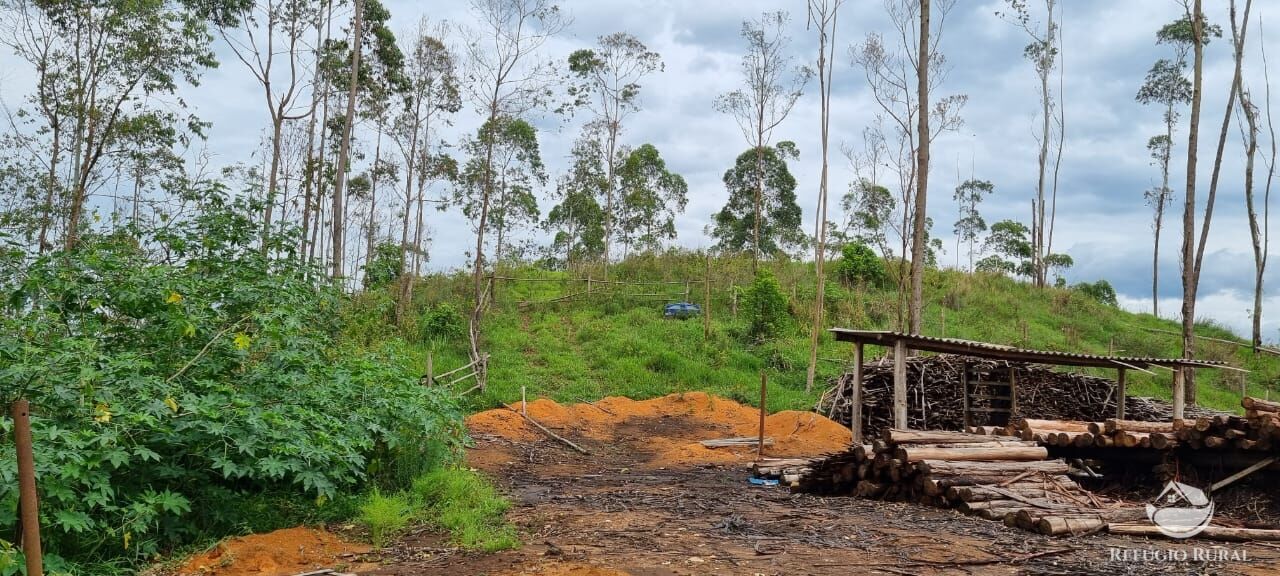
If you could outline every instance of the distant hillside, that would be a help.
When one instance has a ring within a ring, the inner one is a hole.
[[[680,391],[702,390],[757,404],[760,370],[765,370],[770,382],[769,409],[810,409],[830,379],[846,369],[853,353],[850,345],[834,342],[824,333],[820,344],[819,383],[811,393],[804,392],[810,322],[816,290],[810,263],[768,262],[787,298],[790,317],[775,339],[752,345],[744,335],[746,321],[732,315],[733,293],[751,283],[750,260],[718,257],[711,262],[711,337],[704,340],[702,319],[674,320],[662,318],[662,304],[684,298],[686,280],[699,280],[706,274],[705,256],[682,252],[633,258],[610,268],[609,281],[665,282],[669,284],[606,285],[602,269],[551,272],[523,266],[500,269],[498,280],[493,307],[484,324],[485,349],[491,354],[489,389],[470,401],[476,409],[519,400],[521,385],[531,394],[572,402],[612,395],[647,398]],[[1045,349],[1147,356],[1178,356],[1180,351],[1177,323],[1145,314],[1133,314],[1099,302],[1077,290],[1052,288],[1040,289],[996,274],[931,271],[926,278],[925,334]],[[1225,360],[1252,372],[1199,370],[1200,404],[1221,409],[1238,409],[1242,383],[1251,395],[1264,396],[1280,372],[1280,357],[1256,356],[1243,347],[1201,340],[1198,354],[1204,359]],[[893,287],[851,287],[837,281],[833,271],[827,283],[827,326],[888,330],[894,323],[897,293]],[[425,278],[417,288],[413,314],[419,315],[444,302],[464,311],[471,278],[458,274]],[[1133,371],[1129,386],[1130,394],[1169,398],[1171,373],[1160,370],[1155,376]],[[438,345],[433,357],[437,374],[466,362],[464,336],[458,334]],[[1203,322],[1198,334],[1243,343],[1241,339],[1216,323]],[[425,366],[427,344],[417,343],[408,352],[417,366]],[[689,284],[689,300],[702,305],[705,296],[700,283]],[[871,360],[884,354],[883,349],[869,348]],[[584,278],[594,279],[589,296]],[[1113,378],[1115,371],[1092,371]]]

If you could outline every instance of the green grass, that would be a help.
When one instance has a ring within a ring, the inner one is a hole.
[[[366,497],[359,510],[358,521],[365,525],[369,532],[371,542],[375,548],[381,548],[403,531],[412,521],[414,506],[408,495],[401,493],[386,495],[375,489]]]
[[[424,519],[431,525],[449,532],[455,543],[464,548],[491,552],[518,547],[520,543],[515,528],[505,521],[504,514],[511,504],[493,486],[477,473],[462,468],[445,468],[427,474],[415,481],[411,491],[423,506]]]
[[[853,348],[821,334],[818,369],[819,384],[810,392],[804,391],[815,290],[811,263],[769,262],[790,302],[791,322],[771,342],[750,343],[743,337],[746,321],[731,314],[732,288],[745,289],[751,278],[749,260],[726,258],[713,260],[712,335],[704,339],[702,319],[666,320],[660,314],[664,302],[684,299],[684,284],[608,289],[596,282],[591,296],[552,304],[545,300],[585,290],[585,283],[569,281],[590,274],[596,281],[604,277],[602,270],[554,272],[525,267],[501,270],[501,275],[556,280],[536,282],[498,281],[494,303],[483,324],[484,347],[491,355],[488,391],[468,399],[471,409],[485,409],[518,400],[523,386],[531,397],[549,397],[565,403],[617,394],[639,399],[692,390],[707,391],[751,404],[758,403],[760,371],[769,376],[769,410],[812,408],[827,380],[847,370]],[[1150,330],[1179,331],[1178,323],[1103,305],[1074,290],[1039,288],[998,275],[962,273],[948,270],[927,273],[922,331],[926,334],[1053,350],[1172,357],[1181,355],[1180,337]],[[827,284],[825,325],[867,329],[891,329],[896,315],[898,294],[893,287],[861,288],[843,286],[830,277]],[[700,254],[676,252],[632,258],[610,268],[609,279],[684,281],[705,276],[705,261]],[[1269,385],[1280,377],[1280,360],[1226,344],[1201,341],[1197,353],[1200,358],[1227,361],[1252,371],[1242,379],[1252,395],[1270,394]],[[1238,411],[1242,375],[1233,371],[1199,370],[1199,404]],[[415,295],[415,307],[447,299],[465,310],[469,278],[457,274],[424,278]],[[1161,370],[1155,375],[1130,373],[1130,394],[1170,398],[1171,373]],[[438,347],[433,356],[436,374],[468,362],[464,339]],[[1198,325],[1198,334],[1242,341],[1218,324],[1205,320]],[[425,346],[417,345],[405,360],[425,367]],[[688,300],[703,303],[702,286],[691,284]],[[670,298],[641,298],[621,293],[666,293]],[[1097,375],[1114,377],[1114,371],[1088,370]],[[884,350],[869,348],[871,360]]]

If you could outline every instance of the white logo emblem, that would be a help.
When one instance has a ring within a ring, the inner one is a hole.
[[[1150,521],[1155,524],[1160,532],[1170,538],[1183,539],[1195,536],[1208,526],[1213,515],[1214,505],[1212,501],[1201,489],[1171,480],[1153,503],[1146,505],[1146,514]]]

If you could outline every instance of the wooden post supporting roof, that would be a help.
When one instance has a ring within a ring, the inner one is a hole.
[[[1126,368],[1117,368],[1117,405],[1116,418],[1119,420],[1125,420],[1126,388]]]
[[[1175,422],[1184,418],[1185,400],[1185,381],[1183,369],[1175,369],[1174,374],[1172,396],[1173,394],[1173,413],[1172,417]]]
[[[894,392],[893,397],[894,427],[900,429],[909,429],[907,418],[907,395],[906,372],[906,361],[907,349],[905,340],[897,340],[894,345]]]
[[[863,424],[862,419],[862,400],[864,360],[864,344],[858,341],[854,348],[854,365],[853,388],[851,407],[851,417],[852,443],[861,445]]]

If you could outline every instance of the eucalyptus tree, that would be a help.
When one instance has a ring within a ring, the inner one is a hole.
[[[884,159],[898,179],[900,199],[898,210],[901,217],[902,263],[909,245],[911,256],[909,274],[899,273],[899,325],[906,324],[906,331],[919,332],[923,300],[923,271],[928,258],[927,177],[929,166],[928,146],[939,134],[958,128],[963,122],[959,114],[968,97],[960,94],[931,98],[946,78],[947,62],[939,47],[946,19],[955,4],[953,0],[942,0],[933,4],[922,0],[885,0],[885,9],[894,28],[895,45],[889,45],[880,33],[868,33],[864,40],[849,49],[854,65],[861,67],[878,110],[876,122],[872,126],[874,136],[864,141],[881,150],[865,155]]]
[[[200,138],[204,125],[193,116],[175,113],[186,107],[181,99],[170,99],[182,85],[197,85],[204,69],[216,65],[209,22],[223,23],[228,1],[160,0],[145,2],[122,0],[44,2],[32,0],[0,0],[0,41],[35,71],[34,89],[17,115],[34,119],[32,147],[40,148],[43,201],[37,204],[40,222],[36,241],[41,252],[53,247],[50,236],[61,226],[66,249],[74,248],[84,225],[85,207],[91,195],[111,179],[103,166],[124,151],[117,146],[146,137],[152,144],[167,146],[179,131]]]
[[[688,201],[688,187],[684,178],[679,174],[669,171],[657,148],[650,144],[644,144],[628,153],[618,171],[620,178],[618,218],[628,249],[649,250],[659,250],[665,240],[672,240],[676,238],[675,217],[684,211]],[[604,212],[607,218],[608,208]]]
[[[424,18],[419,20],[405,51],[403,105],[391,127],[390,134],[400,153],[405,175],[402,196],[400,247],[401,270],[418,272],[418,262],[423,252],[424,209],[426,184],[436,179],[447,178],[458,169],[451,158],[435,152],[440,145],[439,130],[462,107],[456,57],[445,42],[447,29],[442,25],[433,25]],[[411,301],[413,282],[405,278],[399,285],[400,294],[397,300],[397,313],[402,319],[405,306]],[[412,240],[410,236],[411,223],[416,211],[416,220]],[[409,265],[408,256],[414,254],[414,266]]]
[[[1244,178],[1244,197],[1255,264],[1254,287],[1254,302],[1251,314],[1252,325],[1251,342],[1255,355],[1262,343],[1261,334],[1263,279],[1265,273],[1267,233],[1260,224],[1255,198],[1255,161],[1258,151],[1258,144],[1260,128],[1259,110],[1253,103],[1250,91],[1242,88],[1239,95],[1242,115],[1245,122],[1240,125],[1241,138],[1245,151]],[[1263,209],[1269,216],[1269,208],[1264,201]]]
[[[1169,184],[1174,132],[1180,118],[1180,108],[1190,103],[1192,95],[1191,81],[1186,78],[1187,56],[1193,44],[1190,20],[1184,17],[1161,28],[1157,33],[1157,43],[1172,46],[1174,53],[1173,59],[1163,58],[1156,61],[1148,72],[1134,99],[1143,104],[1157,104],[1163,106],[1162,118],[1165,126],[1164,134],[1153,136],[1148,142],[1148,149],[1153,160],[1160,169],[1161,185],[1145,192],[1146,201],[1154,208],[1153,235],[1153,268],[1152,275],[1153,315],[1158,315],[1158,276],[1159,248],[1165,207],[1172,199],[1173,191]],[[1206,29],[1206,39],[1215,33],[1215,27],[1209,25]]]
[[[1213,213],[1222,160],[1233,109],[1241,87],[1243,54],[1252,0],[1246,0],[1243,16],[1237,23],[1236,1],[1230,0],[1229,7],[1232,42],[1235,64],[1208,191],[1205,199],[1204,216],[1198,236],[1195,231],[1197,155],[1200,107],[1202,96],[1203,70],[1203,56],[1208,34],[1200,0],[1193,0],[1187,7],[1187,18],[1191,24],[1192,42],[1194,54],[1192,103],[1188,142],[1187,183],[1184,201],[1182,257],[1182,280],[1183,288],[1182,319],[1183,358],[1193,359],[1195,346],[1195,308],[1201,270]],[[1183,369],[1183,388],[1178,392],[1190,403],[1194,404],[1197,396],[1193,369]]]
[[[661,57],[632,35],[624,32],[616,32],[599,38],[595,49],[579,49],[568,56],[569,70],[581,83],[570,87],[569,92],[576,105],[585,106],[595,114],[595,119],[603,128],[602,154],[606,178],[604,212],[604,268],[607,276],[611,245],[617,218],[615,200],[618,189],[617,175],[619,168],[619,139],[625,118],[639,109],[639,82],[646,76],[664,68]]]
[[[999,14],[1022,29],[1031,41],[1024,49],[1024,55],[1033,65],[1039,84],[1041,127],[1037,138],[1039,146],[1036,198],[1031,229],[1033,281],[1039,288],[1046,285],[1047,267],[1043,259],[1052,251],[1052,240],[1056,214],[1057,176],[1064,139],[1064,121],[1060,85],[1056,95],[1049,80],[1054,70],[1060,67],[1059,55],[1061,48],[1059,15],[1054,10],[1061,10],[1056,0],[1043,0],[1043,22],[1038,22],[1027,0],[1005,0],[1012,12]],[[1052,182],[1048,182],[1051,145],[1056,134],[1056,156]]]
[[[558,179],[555,194],[559,201],[549,212],[543,228],[554,232],[551,253],[557,257],[563,253],[563,266],[567,269],[579,262],[593,260],[602,256],[604,248],[604,215],[598,199],[607,183],[603,162],[602,145],[596,131],[584,130],[583,134],[576,140],[570,153],[571,163],[569,170]]]
[[[551,0],[472,0],[472,10],[478,22],[478,28],[463,32],[469,65],[463,86],[466,93],[483,117],[485,125],[496,126],[505,118],[522,118],[527,113],[545,106],[556,73],[551,63],[536,58],[538,53],[550,38],[562,31],[570,23],[568,18]],[[480,140],[482,147],[476,220],[476,244],[473,273],[476,306],[472,319],[473,334],[484,306],[483,295],[484,248],[492,199],[495,192],[497,172],[494,147],[498,140],[490,138]],[[473,359],[479,359],[478,350],[473,340]]]
[[[784,141],[764,150],[750,149],[739,155],[734,166],[724,174],[723,181],[730,195],[726,204],[715,216],[710,232],[719,251],[740,252],[750,249],[769,256],[805,246],[806,237],[802,229],[801,211],[796,201],[796,180],[790,171],[786,161],[798,159],[799,153],[793,142]],[[759,178],[761,157],[764,161],[764,178],[762,189]]]
[[[827,236],[827,212],[830,102],[834,64],[835,38],[838,13],[843,0],[807,0],[809,24],[816,27],[819,42],[816,66],[819,83],[821,152],[822,163],[818,194],[818,206],[815,217],[815,248],[816,304],[811,332],[810,357],[806,380],[806,391],[811,391],[816,373],[818,341],[823,319],[825,284],[824,268]]]
[[[459,175],[459,186],[455,187],[453,201],[472,222],[475,229],[480,229],[482,214],[486,215],[495,231],[494,261],[500,261],[510,233],[522,226],[538,222],[537,190],[548,181],[541,158],[536,129],[525,120],[503,116],[480,127],[476,137],[466,142],[463,147],[470,157]]]
[[[740,34],[747,43],[747,52],[742,59],[741,68],[745,87],[719,96],[715,104],[717,109],[735,119],[755,157],[751,239],[753,272],[765,247],[766,239],[762,233],[765,217],[764,210],[766,181],[769,177],[768,154],[773,132],[787,117],[813,73],[807,66],[792,66],[794,58],[785,52],[789,39],[784,32],[790,16],[784,11],[763,13],[758,20],[744,20]]]
[[[989,181],[970,178],[959,185],[955,190],[953,197],[957,203],[958,209],[958,218],[954,226],[954,231],[956,238],[957,264],[962,242],[968,244],[969,271],[973,272],[974,260],[974,246],[980,234],[987,230],[987,224],[979,212],[978,207],[985,197],[991,195],[994,191],[994,185]]]
[[[319,46],[307,46],[307,36],[322,16],[323,4],[316,0],[256,0],[231,4],[223,25],[219,27],[220,35],[236,58],[251,74],[262,90],[271,126],[269,164],[266,195],[263,207],[261,249],[266,254],[281,170],[284,126],[286,121],[304,119],[315,110],[298,107],[305,96],[305,59],[307,53],[318,54]]]

